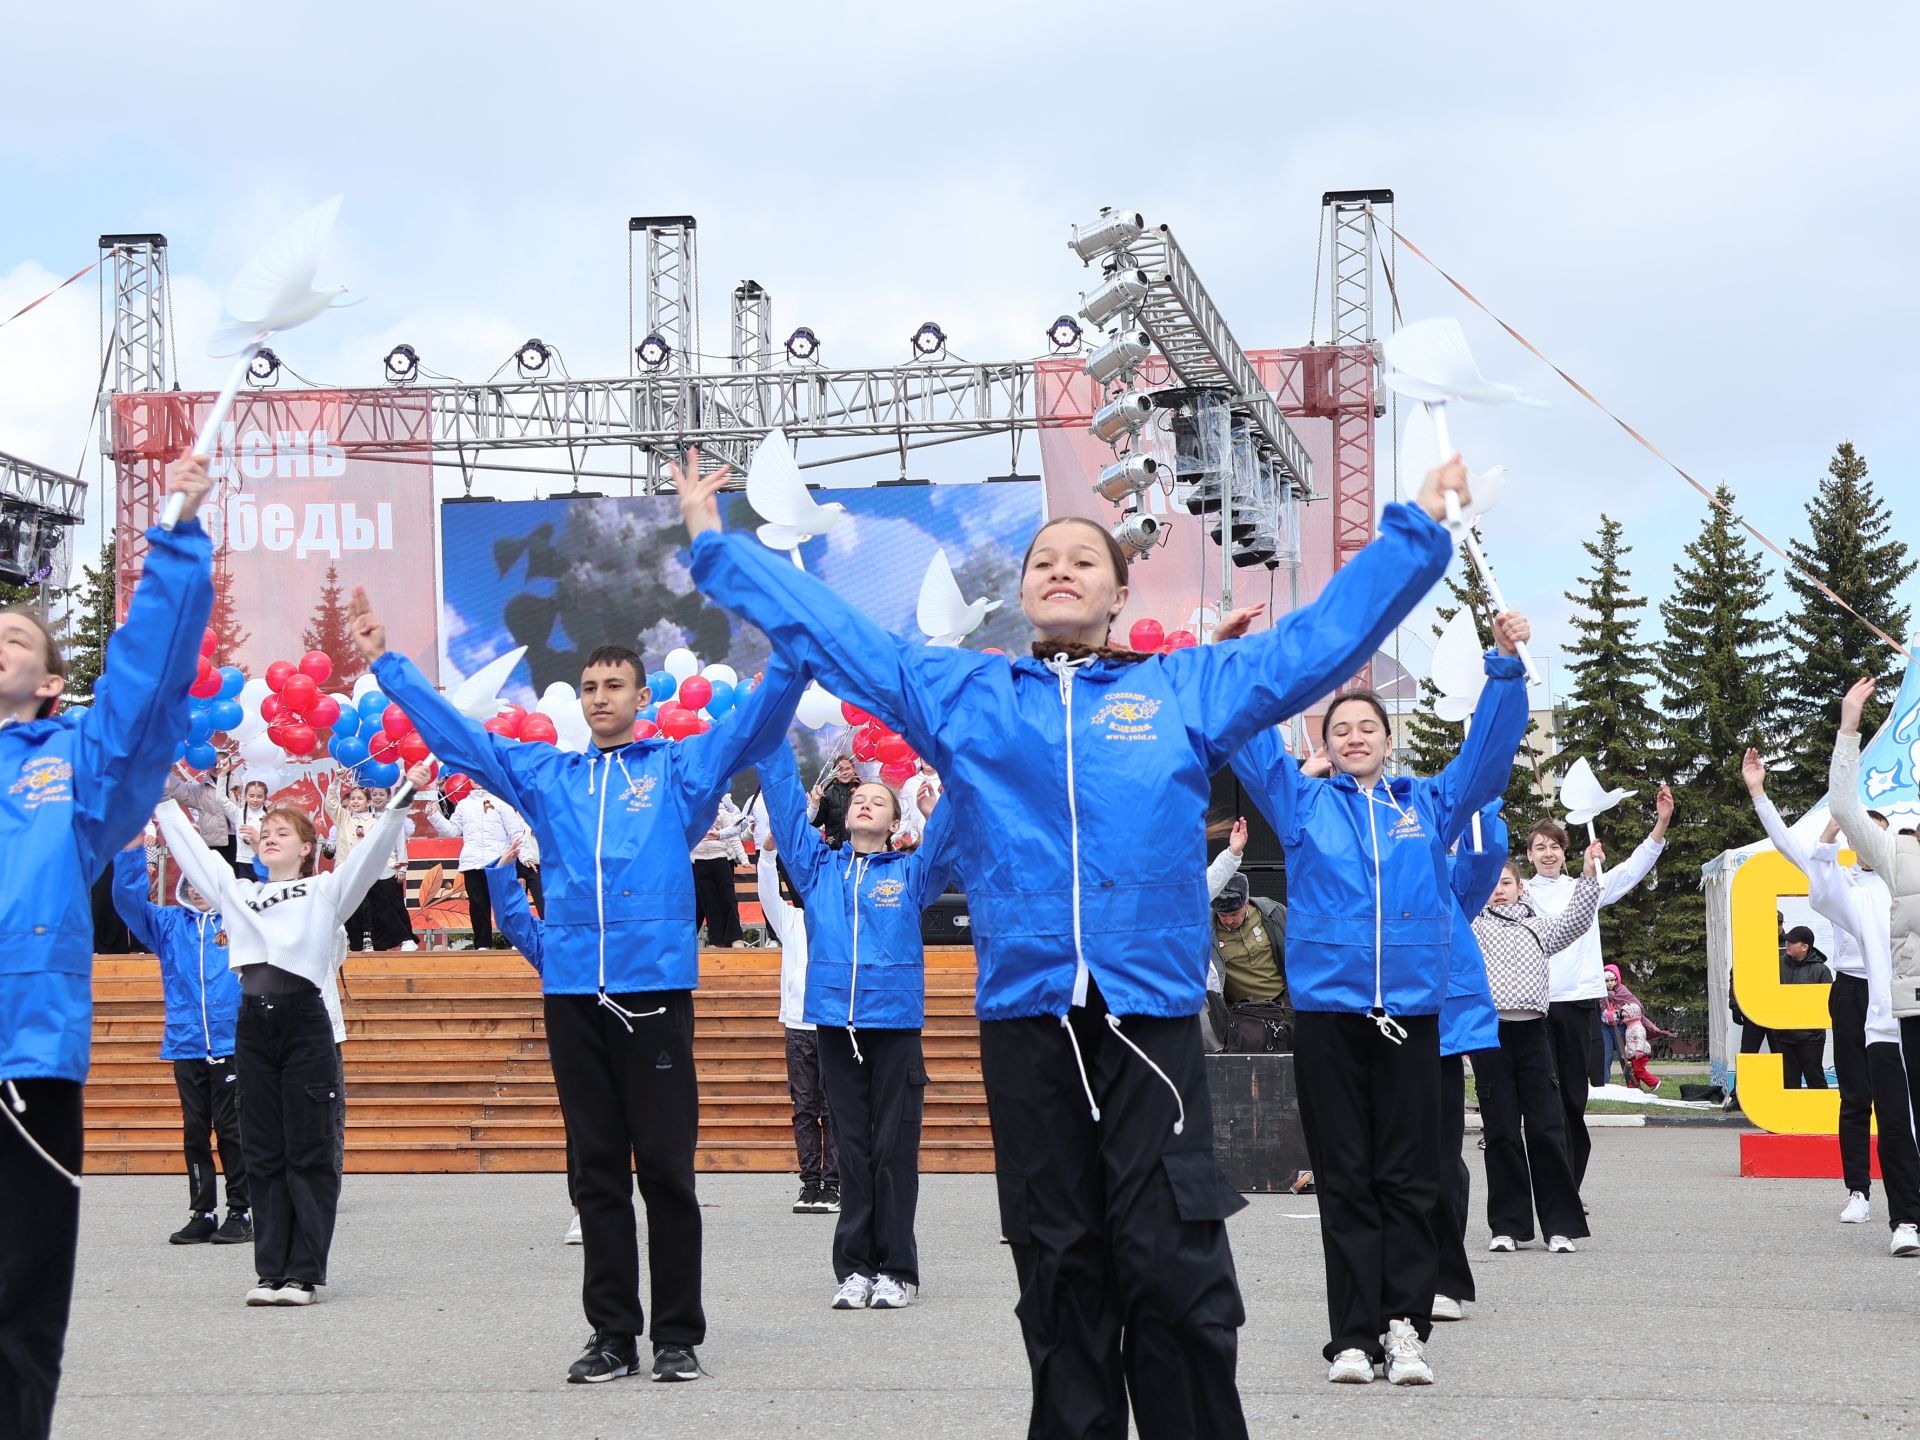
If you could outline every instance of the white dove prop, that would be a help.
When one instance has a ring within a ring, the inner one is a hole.
[[[1561,782],[1560,803],[1567,809],[1569,823],[1586,825],[1590,844],[1596,840],[1594,821],[1597,816],[1613,808],[1637,792],[1627,789],[1608,789],[1598,780],[1585,757],[1575,760]]]
[[[1442,720],[1458,723],[1467,721],[1474,711],[1487,680],[1477,626],[1471,610],[1463,605],[1443,629],[1434,646],[1428,677],[1439,692],[1434,704],[1435,715]]]
[[[923,579],[917,606],[918,625],[933,646],[954,647],[980,626],[988,613],[1000,607],[1001,601],[982,598],[970,602],[966,600],[954,575],[944,549],[936,549]]]
[[[806,540],[828,533],[846,519],[846,506],[835,502],[815,503],[784,433],[777,428],[769,432],[757,446],[749,464],[745,488],[749,505],[766,521],[757,528],[758,538],[769,548],[788,551],[796,565],[804,569],[798,549]]]
[[[1422,403],[1432,421],[1441,459],[1453,454],[1444,407],[1454,399],[1485,404],[1513,403],[1542,404],[1511,384],[1487,380],[1478,369],[1457,319],[1437,318],[1404,325],[1383,341],[1383,353],[1390,367],[1384,379],[1390,388]],[[1449,496],[1448,511],[1450,525],[1458,526],[1457,503]]]
[[[216,356],[237,355],[237,363],[202,425],[190,453],[207,457],[253,359],[273,334],[299,326],[327,309],[344,302],[345,286],[323,291],[313,289],[313,279],[343,198],[337,195],[301,215],[248,261],[228,289],[224,303],[230,322],[214,333],[208,352]],[[170,497],[161,525],[170,531],[177,524],[185,500]]]
[[[500,712],[499,691],[526,653],[526,646],[521,646],[496,657],[457,685],[448,695],[449,702],[465,717],[483,722]]]

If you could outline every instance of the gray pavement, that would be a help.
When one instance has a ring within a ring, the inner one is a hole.
[[[77,1292],[56,1434],[67,1437],[720,1437],[906,1434],[918,1439],[1023,1435],[1027,1380],[990,1177],[930,1177],[923,1183],[920,1234],[927,1293],[907,1312],[830,1313],[829,1218],[788,1213],[794,1187],[782,1176],[704,1176],[709,1379],[671,1387],[631,1379],[591,1388],[560,1383],[588,1332],[577,1307],[581,1252],[559,1244],[568,1213],[560,1176],[348,1176],[330,1286],[308,1311],[245,1310],[251,1250],[165,1245],[184,1208],[183,1180],[101,1177],[87,1183]],[[1254,1435],[1367,1432],[1646,1437],[1878,1435],[1920,1427],[1915,1351],[1920,1261],[1891,1260],[1878,1194],[1872,1224],[1840,1227],[1837,1182],[1739,1180],[1736,1135],[1723,1129],[1601,1130],[1588,1190],[1596,1236],[1574,1256],[1488,1256],[1478,1218],[1469,1237],[1482,1297],[1465,1323],[1441,1326],[1430,1349],[1439,1384],[1427,1392],[1327,1386],[1319,1354],[1326,1319],[1313,1201],[1261,1196],[1230,1223],[1249,1317],[1242,1335],[1241,1388]]]

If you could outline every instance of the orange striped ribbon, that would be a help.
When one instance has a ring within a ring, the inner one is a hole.
[[[0,321],[0,328],[11,323],[36,308],[61,290],[82,278],[100,265],[107,256],[116,252],[110,251],[104,255],[4,319]]]

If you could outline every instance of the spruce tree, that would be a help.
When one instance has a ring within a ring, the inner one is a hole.
[[[232,572],[226,561],[226,551],[217,551],[214,558],[213,573],[214,600],[207,627],[214,632],[217,642],[211,659],[215,665],[239,665],[241,653],[251,639],[250,631],[243,629],[237,616],[232,593]]]
[[[1790,570],[1785,577],[1798,602],[1785,623],[1790,673],[1781,697],[1783,767],[1769,785],[1784,813],[1792,817],[1817,802],[1823,794],[1842,693],[1863,674],[1883,676],[1882,690],[1863,715],[1862,733],[1870,737],[1882,723],[1900,682],[1903,663],[1863,622],[1832,601],[1806,576]],[[1809,539],[1788,542],[1791,558],[1887,634],[1905,641],[1912,610],[1899,602],[1898,592],[1920,565],[1902,541],[1891,537],[1892,521],[1887,502],[1874,491],[1865,460],[1848,441],[1841,443],[1807,509]]]
[[[1660,866],[1649,956],[1625,956],[1646,983],[1643,998],[1698,1009],[1705,1004],[1705,910],[1700,867],[1727,849],[1752,842],[1760,831],[1738,769],[1743,749],[1752,744],[1766,753],[1776,734],[1776,715],[1785,661],[1778,622],[1765,617],[1771,589],[1771,575],[1758,550],[1728,512],[1734,496],[1723,484],[1698,536],[1686,546],[1669,598],[1660,605],[1665,634],[1656,649],[1666,696],[1666,731],[1659,762],[1676,793],[1677,809]]]
[[[82,582],[70,592],[68,615],[68,666],[67,695],[74,700],[91,699],[92,688],[104,669],[107,643],[117,625],[117,586],[115,544],[109,539],[102,547],[96,562],[84,567]]]
[[[330,563],[322,583],[315,609],[303,633],[302,642],[306,649],[326,654],[333,664],[333,675],[329,685],[347,685],[366,667],[351,636],[345,591],[335,564]]]

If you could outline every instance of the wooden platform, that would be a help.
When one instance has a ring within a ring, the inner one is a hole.
[[[514,952],[424,952],[352,956],[343,973],[348,1097],[347,1169],[358,1172],[562,1171],[564,1136],[547,1056],[538,977]],[[778,1003],[778,951],[761,950],[703,951],[696,1003],[695,1055],[701,1094],[700,1170],[789,1172],[796,1168]],[[94,1058],[86,1095],[86,1169],[92,1173],[176,1173],[182,1168],[178,1104],[169,1064],[157,1058],[164,1018],[157,964],[147,957],[99,957],[95,966]],[[973,1015],[974,957],[971,949],[929,949],[925,1055],[929,1077],[921,1157],[926,1172],[983,1172],[992,1170],[991,1140],[980,1077],[978,1027]]]

